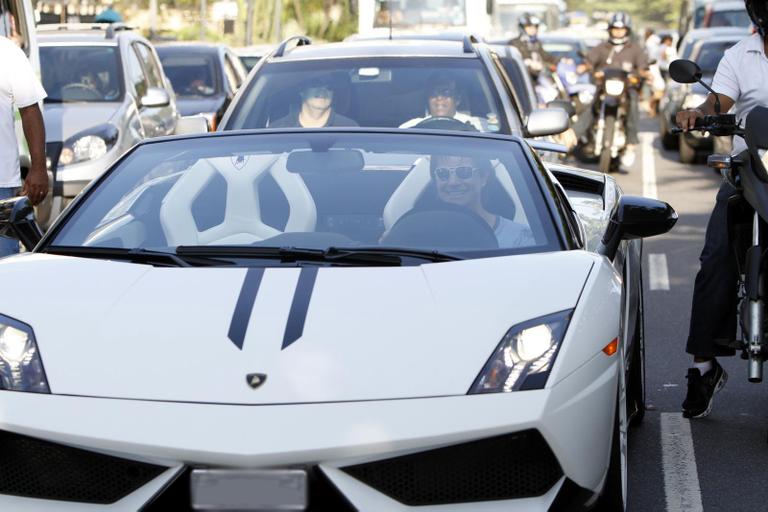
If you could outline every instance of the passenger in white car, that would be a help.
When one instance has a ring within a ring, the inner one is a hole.
[[[409,120],[399,126],[399,128],[415,128],[433,118],[449,118],[465,124],[472,129],[479,131],[485,131],[477,118],[457,111],[461,104],[461,94],[453,77],[446,73],[437,73],[429,79],[426,90],[427,106],[427,115]]]
[[[482,218],[494,231],[500,248],[521,247],[535,245],[533,234],[528,226],[488,211],[483,204],[482,193],[492,177],[493,170],[489,162],[481,162],[466,156],[435,155],[431,159],[431,172],[438,198],[444,202],[465,207]]]

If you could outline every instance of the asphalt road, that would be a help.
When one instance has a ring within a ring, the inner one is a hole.
[[[629,449],[630,481],[629,499],[631,511],[695,512],[700,511],[768,511],[768,377],[763,384],[752,384],[747,381],[746,363],[738,357],[720,359],[730,378],[727,385],[716,397],[710,417],[690,421],[681,419],[680,407],[686,392],[685,374],[692,360],[685,352],[694,279],[699,267],[698,257],[703,245],[705,229],[721,178],[704,165],[684,165],[678,162],[676,152],[662,150],[653,119],[644,119],[640,129],[653,137],[653,158],[658,198],[671,204],[679,214],[678,224],[666,235],[645,240],[644,254],[647,411],[643,424],[630,431]],[[638,158],[628,174],[615,176],[626,194],[642,194],[644,190],[642,157],[638,150]],[[651,289],[649,261],[651,255],[665,255],[669,289]]]

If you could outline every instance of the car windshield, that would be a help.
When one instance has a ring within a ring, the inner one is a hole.
[[[123,96],[123,81],[116,47],[110,46],[40,46],[40,54],[42,83],[48,95],[45,101],[49,103],[64,102],[108,102],[121,101]]]
[[[708,24],[709,27],[747,27],[751,26],[751,20],[746,10],[741,9],[739,10],[730,10],[714,11],[712,14]]]
[[[699,54],[695,60],[701,69],[703,74],[709,75],[713,75],[717,69],[719,63],[723,56],[725,51],[736,43],[738,41],[728,41],[724,42],[713,42],[705,43],[700,50]]]
[[[501,112],[500,101],[488,75],[479,59],[410,57],[399,58],[331,59],[267,63],[249,83],[243,96],[234,107],[224,129],[345,126],[445,129],[509,133],[509,128]]]
[[[180,246],[212,251],[236,248],[299,248],[325,251],[331,248],[380,250],[393,249],[447,253],[456,259],[559,250],[560,241],[533,168],[520,143],[508,140],[457,135],[325,131],[234,134],[151,143],[138,147],[91,190],[55,236],[50,245],[104,250],[108,248],[173,252]]]
[[[181,52],[176,49],[171,50],[160,47],[158,53],[166,75],[171,82],[177,96],[184,98],[209,97],[221,94],[221,89],[216,55],[209,53],[197,53],[193,48],[188,52]]]

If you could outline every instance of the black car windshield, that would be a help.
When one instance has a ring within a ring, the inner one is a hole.
[[[346,249],[433,251],[462,258],[559,250],[562,246],[531,164],[520,143],[507,140],[457,135],[323,131],[241,134],[168,141],[140,146],[102,179],[64,223],[49,245],[55,246],[145,250],[174,253],[180,246],[197,248],[209,256],[234,248]]]
[[[444,129],[509,133],[509,128],[501,112],[500,99],[480,59],[415,57],[401,58],[383,57],[358,59],[331,59],[268,63],[251,79],[243,96],[233,107],[230,117],[224,126],[225,130],[249,128],[347,126]]]
[[[157,47],[157,50],[165,73],[172,85],[177,96],[184,98],[209,97],[222,94],[221,89],[220,71],[217,66],[218,59],[216,55],[210,52],[199,52],[193,48],[185,49]]]
[[[45,101],[50,103],[65,102],[110,102],[121,101],[123,97],[123,80],[120,68],[117,47],[111,46],[41,46],[39,50],[40,55],[42,83],[48,95]]]

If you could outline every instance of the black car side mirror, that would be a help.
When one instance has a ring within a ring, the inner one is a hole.
[[[34,208],[29,200],[26,196],[17,197],[0,201],[0,236],[4,236],[18,240],[23,244],[26,249],[31,251],[37,244],[41,240],[43,233],[35,218]]]
[[[672,79],[676,82],[686,84],[696,83],[702,78],[702,72],[699,66],[693,61],[682,59],[678,59],[669,64],[669,73]]]
[[[614,207],[610,217],[609,223],[601,242],[599,252],[613,261],[621,241],[630,239],[650,237],[668,232],[675,224],[678,218],[677,214],[671,206],[665,202],[641,196],[623,195]]]

